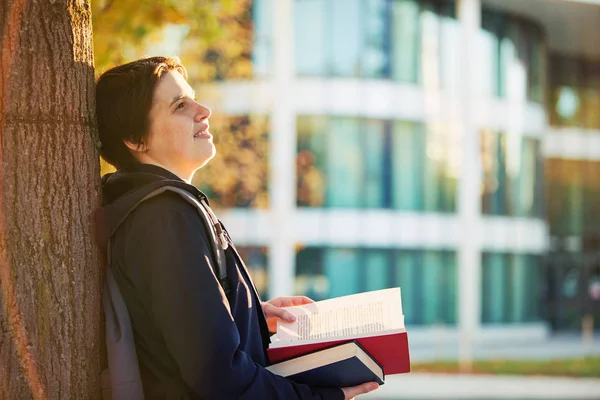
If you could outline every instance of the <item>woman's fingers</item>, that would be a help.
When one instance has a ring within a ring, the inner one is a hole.
[[[267,318],[274,317],[287,321],[291,322],[295,321],[296,317],[284,309],[269,303],[267,303],[263,309],[265,313]]]
[[[357,386],[342,388],[345,396],[345,400],[349,400],[355,398],[356,396],[370,392],[378,388],[380,386],[375,382],[368,382]]]

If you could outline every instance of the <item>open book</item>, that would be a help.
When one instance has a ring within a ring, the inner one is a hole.
[[[407,337],[402,310],[400,288],[393,288],[340,297],[305,305],[285,308],[298,318],[292,323],[278,322],[277,332],[272,338],[268,351],[270,361],[274,363],[326,348],[336,344],[356,340],[364,350],[382,366],[386,375],[409,372],[410,366]]]

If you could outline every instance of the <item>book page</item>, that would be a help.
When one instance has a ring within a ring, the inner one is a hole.
[[[404,321],[401,304],[400,288],[393,288],[340,297],[305,305],[285,308],[298,319],[293,323],[278,322],[276,338],[271,347],[300,343],[311,343],[348,338],[356,338],[396,332],[404,330]]]

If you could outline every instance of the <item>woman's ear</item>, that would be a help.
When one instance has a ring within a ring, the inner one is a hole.
[[[131,151],[135,154],[138,153],[142,153],[147,151],[147,147],[143,141],[139,143],[134,143],[130,141],[126,140],[123,140],[124,143],[129,149]]]

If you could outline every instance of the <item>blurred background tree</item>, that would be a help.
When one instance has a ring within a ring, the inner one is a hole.
[[[179,48],[178,54],[164,54],[179,56],[188,71],[190,85],[201,94],[200,86],[211,82],[234,79],[249,79],[253,77],[251,57],[253,37],[252,0],[172,0],[150,1],[128,0],[101,0],[92,3],[96,76],[98,76],[112,66],[128,62],[145,56],[156,55],[161,51],[159,44],[168,40],[169,48]],[[248,117],[226,116],[215,109],[210,120],[218,152],[214,160],[195,175],[194,184],[206,192],[217,207],[268,207],[268,119],[263,116]],[[102,174],[115,170],[102,160],[101,165]]]

